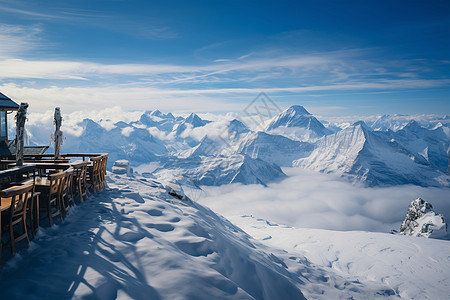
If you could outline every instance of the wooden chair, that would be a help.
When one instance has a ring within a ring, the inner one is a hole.
[[[29,220],[29,223],[31,230],[32,235],[34,238],[39,227],[39,208],[40,192],[36,192],[34,191],[31,198],[29,201],[27,209],[27,215],[30,217],[26,219]]]
[[[102,189],[107,187],[106,178],[106,171],[108,156],[108,154],[106,154],[102,156],[101,165],[101,187]]]
[[[90,158],[90,159],[92,163],[92,171],[89,177],[91,187],[95,193],[101,190],[101,182],[102,174],[101,176],[102,162],[102,156],[98,156],[100,157],[94,157]]]
[[[13,255],[16,253],[15,244],[24,239],[28,247],[30,243],[27,230],[26,221],[26,216],[28,200],[33,198],[33,184],[31,183],[26,185],[16,186],[0,191],[0,197],[2,198],[11,199],[11,204],[9,210],[9,217],[7,225],[9,232],[9,241],[11,249]],[[21,225],[23,233],[21,234],[14,231],[14,226]]]
[[[45,186],[36,185],[36,190],[42,192],[43,196],[41,208],[42,206],[46,209],[49,220],[50,226],[54,225],[53,224],[53,218],[59,215],[63,221],[65,211],[64,202],[61,197],[62,187],[60,186],[64,184],[65,172],[59,172],[49,176],[49,184]]]
[[[61,189],[62,189],[60,193],[61,197],[61,201],[63,202],[63,208],[65,209],[65,213],[67,213],[67,210],[69,206],[73,206],[75,204],[74,201],[73,187],[74,169],[70,168],[64,171],[65,176],[64,177],[63,184],[61,184]]]
[[[81,202],[85,201],[83,200],[88,197],[87,192],[87,166],[85,165],[81,165],[83,166],[74,167],[73,175],[73,179],[75,187],[78,191],[78,195],[80,198],[80,202]]]

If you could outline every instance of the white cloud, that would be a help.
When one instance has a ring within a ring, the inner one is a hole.
[[[226,186],[207,188],[206,191],[198,201],[206,205],[225,216],[248,215],[269,220],[281,224],[298,227],[317,228],[339,230],[358,230],[388,232],[392,229],[398,229],[401,222],[405,216],[409,203],[420,196],[434,205],[436,212],[445,214],[450,219],[450,202],[448,201],[449,189],[425,188],[414,186],[401,186],[381,188],[366,188],[360,185],[350,184],[335,176],[317,173],[300,169],[285,169],[291,177],[279,183],[271,184],[266,188],[259,185],[250,185],[244,186],[235,184]]]
[[[122,127],[121,134],[127,137],[131,136],[130,135],[134,130],[134,128],[132,127],[124,127],[123,129]]]
[[[34,111],[42,112],[58,106],[69,112],[81,110],[99,110],[106,107],[120,106],[129,110],[152,110],[157,109],[176,112],[227,111],[241,111],[244,107],[241,102],[251,101],[253,97],[261,92],[261,88],[236,88],[190,89],[177,89],[161,87],[143,86],[138,84],[130,85],[111,85],[92,87],[62,87],[54,86],[38,88],[10,83],[6,83],[0,86],[1,91],[17,102],[27,101]],[[262,90],[267,93],[274,94],[286,92],[295,94],[312,91],[382,89],[428,88],[450,84],[450,80],[444,79],[440,80],[397,80],[381,83],[369,83],[343,84],[320,86],[278,88],[268,88]]]
[[[172,140],[175,138],[175,134],[173,133],[169,133],[169,134],[165,132],[160,130],[156,127],[150,127],[147,129],[151,135],[159,139],[160,140]]]

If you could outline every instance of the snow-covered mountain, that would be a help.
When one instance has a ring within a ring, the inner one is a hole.
[[[171,158],[160,168],[154,171],[155,176],[167,180],[174,179],[181,182],[188,181],[186,182],[204,185],[220,185],[233,183],[252,184],[260,184],[265,185],[271,182],[280,180],[287,177],[277,165],[268,163],[260,159],[255,159],[248,156],[239,154],[212,156],[198,155],[194,154],[186,158]]]
[[[294,161],[295,166],[311,169],[327,173],[336,173],[354,180],[360,180],[366,182],[369,186],[382,185],[413,184],[424,186],[450,186],[450,177],[430,167],[429,163],[421,156],[416,155],[394,140],[390,140],[381,133],[371,131],[369,127],[363,122],[358,122],[351,126],[332,135],[326,136],[319,140],[316,148],[309,157]]]
[[[410,151],[423,157],[433,167],[445,173],[448,167],[448,162],[450,151],[450,138],[446,131],[447,128],[441,124],[433,129],[427,129],[423,127],[417,122],[413,120],[410,122],[400,130],[396,131],[388,131],[387,135],[401,144]]]
[[[295,166],[330,173],[336,173],[348,178],[365,182],[369,185],[384,185],[413,184],[425,186],[448,185],[448,175],[450,146],[450,127],[446,116],[421,116],[415,117],[398,115],[378,117],[372,125],[375,129],[362,124],[336,126],[331,123],[326,124],[334,131],[328,129],[302,106],[296,105],[287,109],[275,117],[268,125],[266,131],[253,131],[240,119],[210,121],[202,119],[196,114],[191,114],[186,117],[161,112],[157,110],[144,112],[136,121],[127,122],[94,121],[86,119],[76,125],[76,129],[67,130],[63,127],[66,138],[62,150],[66,152],[108,152],[110,156],[109,169],[116,159],[128,159],[133,167],[154,162],[162,166],[168,161],[175,162],[194,170],[197,178],[201,169],[206,171],[209,167],[198,164],[210,164],[209,160],[214,161],[213,157],[230,157],[231,161],[244,161],[243,156],[264,161],[257,164],[277,165],[277,168],[266,168],[266,172],[272,169],[273,174],[264,176],[265,180],[260,180],[259,168],[249,168],[250,172],[257,172],[241,182],[262,182],[267,185],[269,178],[279,178],[278,167],[291,166],[295,161]],[[35,123],[29,130],[34,144],[48,144],[52,125]],[[216,184],[233,181],[218,178],[207,182]],[[234,167],[237,173],[240,165],[237,163],[225,164],[224,168]],[[215,171],[220,168],[221,164],[216,164]],[[194,162],[191,166],[187,163],[190,159]],[[420,121],[410,121],[415,118]]]
[[[253,158],[259,158],[265,161],[282,166],[292,166],[292,162],[297,159],[307,157],[313,151],[314,147],[311,143],[305,142],[295,141],[280,135],[274,135],[259,131],[254,133],[249,134],[241,139],[238,150],[239,153],[245,154],[250,156]]]
[[[386,130],[396,131],[400,130],[410,122],[415,121],[424,127],[429,129],[434,127],[440,123],[444,125],[450,125],[450,116],[446,115],[442,116],[428,115],[408,116],[408,115],[395,114],[393,115],[386,115],[378,116],[374,121],[369,123],[371,128],[376,131],[388,131]]]
[[[67,136],[63,146],[63,150],[71,149],[67,152],[85,152],[90,153],[105,152],[109,153],[109,164],[111,165],[116,160],[126,158],[136,163],[146,163],[157,160],[158,155],[167,154],[167,150],[162,142],[151,135],[148,130],[141,128],[133,127],[123,122],[119,122],[115,124],[115,128],[108,130],[101,126],[97,123],[89,119],[85,119],[81,124],[83,131],[79,137]]]
[[[332,133],[332,131],[324,127],[324,125],[312,115],[302,106],[298,105],[295,105],[290,107],[276,116],[274,118],[267,126],[266,131],[271,133],[284,135],[288,137],[295,138],[301,140],[308,140],[318,138]]]

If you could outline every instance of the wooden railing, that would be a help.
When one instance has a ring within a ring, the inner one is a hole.
[[[61,154],[61,157],[65,159],[70,158],[81,158],[84,162],[87,158],[98,157],[104,155],[106,155],[106,153],[65,153]],[[35,155],[24,155],[25,160],[26,159],[35,160],[48,159],[52,159],[54,158],[54,154],[37,154]]]

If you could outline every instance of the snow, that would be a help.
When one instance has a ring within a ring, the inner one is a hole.
[[[131,167],[130,169],[130,164],[128,160],[118,160],[114,162],[114,164],[112,168],[112,172],[118,174],[124,174],[131,175],[132,171]]]
[[[347,232],[313,229],[303,229],[280,225],[273,222],[242,215],[231,217],[232,223],[206,207],[187,198],[181,187],[173,183],[165,183],[149,178],[110,174],[108,178],[109,189],[89,196],[88,200],[71,209],[64,222],[49,228],[42,227],[30,246],[8,260],[0,271],[0,298],[54,299],[116,299],[305,299],[383,299],[387,298],[422,299],[442,299],[449,297],[450,242],[406,236],[356,231]]]
[[[354,181],[358,180],[366,182],[369,186],[382,185],[389,185],[412,184],[424,186],[450,186],[450,176],[430,167],[425,158],[409,151],[400,144],[377,132],[373,132],[362,122],[357,122],[351,126],[334,134],[322,137],[318,142],[315,149],[308,157],[299,159],[293,162],[294,166],[310,169],[326,173],[337,173]]]
[[[29,248],[21,250],[15,257],[9,259],[0,271],[0,297],[7,299],[19,298],[34,299],[62,298],[85,299],[302,299],[365,299],[390,298],[421,299],[426,298],[441,299],[449,296],[449,242],[404,236],[363,232],[339,232],[326,230],[293,228],[246,216],[234,217],[233,221],[252,235],[255,239],[213,211],[185,197],[180,199],[169,194],[170,188],[152,179],[108,174],[109,188],[99,193],[91,195],[88,200],[71,209],[64,223],[41,229]]]
[[[310,262],[328,270],[331,274],[335,272],[352,280],[357,280],[361,285],[381,284],[394,291],[396,296],[405,299],[448,299],[450,295],[450,242],[439,240],[395,235],[383,233],[360,232],[356,231],[344,232],[327,230],[298,228],[286,226],[247,216],[238,216],[229,219],[261,242],[268,246],[285,250],[287,256],[303,256]],[[313,294],[313,298],[320,298]]]
[[[292,275],[267,248],[256,243],[243,231],[210,210],[187,199],[180,200],[176,197],[170,196],[164,186],[156,181],[110,174],[109,189],[90,196],[88,200],[71,210],[64,222],[49,228],[41,228],[31,246],[7,261],[0,272],[0,299],[65,299],[70,298],[119,299],[304,299],[299,287],[301,279]]]

